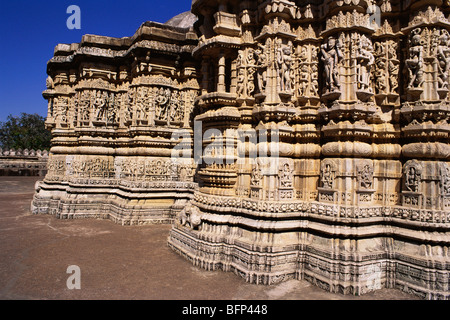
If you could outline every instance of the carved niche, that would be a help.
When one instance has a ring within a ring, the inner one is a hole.
[[[415,206],[419,207],[422,206],[423,200],[423,196],[421,188],[423,167],[418,161],[414,160],[410,160],[404,165],[403,172],[403,186],[402,197],[404,206]]]

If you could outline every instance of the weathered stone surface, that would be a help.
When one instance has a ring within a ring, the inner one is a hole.
[[[173,222],[168,245],[194,263],[207,269],[233,271],[253,283],[273,284],[291,278],[305,279],[329,291],[360,295],[384,287],[401,289],[427,299],[449,299],[450,243],[449,82],[450,60],[448,7],[440,1],[317,1],[309,3],[279,0],[257,1],[198,0],[192,2],[192,12],[198,20],[193,28],[184,27],[184,21],[194,22],[192,16],[185,13],[166,24],[144,23],[132,38],[117,39],[87,35],[80,44],[59,46],[48,66],[49,79],[43,96],[49,100],[48,125],[54,136],[48,174],[38,188],[33,205],[33,210],[70,218],[89,216],[109,218],[124,224]]]

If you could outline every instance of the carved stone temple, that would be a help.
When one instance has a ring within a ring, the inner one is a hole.
[[[196,265],[209,270],[233,271],[252,283],[272,284],[289,279],[304,279],[328,291],[357,295],[382,288],[395,288],[429,299],[450,299],[450,279],[450,38],[449,1],[436,0],[339,0],[273,1],[193,0],[191,13],[184,13],[163,24],[146,21],[129,39],[87,35],[78,44],[59,44],[48,64],[47,90],[43,93],[48,102],[47,125],[54,135],[48,162],[48,174],[37,184],[31,210],[66,219],[88,217],[109,219],[124,225],[173,223],[167,245]]]

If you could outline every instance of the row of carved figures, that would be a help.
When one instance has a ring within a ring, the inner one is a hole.
[[[411,160],[404,165],[403,172],[405,191],[416,192],[421,192],[420,185],[423,179],[422,173],[424,168],[417,160]],[[374,170],[373,163],[369,160],[361,160],[356,167],[356,175],[358,183],[358,190],[372,190],[374,187]],[[320,182],[320,186],[325,189],[332,189],[337,188],[335,184],[337,171],[337,164],[332,160],[327,159],[321,162]],[[278,166],[279,168],[278,173],[279,187],[284,188],[293,188],[293,166],[286,161]],[[443,195],[450,196],[450,165],[444,162],[439,163],[439,171],[440,183]],[[262,187],[264,171],[270,171],[267,166],[261,165],[257,162],[252,168],[251,177],[251,187]]]
[[[344,90],[342,83],[350,83],[357,86],[357,90],[375,94],[399,94],[399,79],[402,75],[399,56],[399,41],[394,39],[384,39],[373,42],[369,36],[355,32],[341,32],[328,37],[320,46],[311,43],[301,44],[297,49],[292,42],[281,38],[267,39],[264,44],[259,43],[257,48],[251,47],[239,50],[236,60],[237,87],[236,92],[239,97],[251,97],[256,93],[266,94],[269,75],[275,74],[277,91],[281,93],[294,94],[297,87],[297,96],[310,96],[319,97],[319,60],[323,65],[323,81],[322,94]],[[432,74],[428,82],[434,82],[435,90],[448,90],[450,63],[450,47],[448,41],[450,37],[448,30],[436,27],[432,28],[423,27],[412,30],[407,39],[407,43],[404,72],[406,73],[405,90],[422,87],[426,73]],[[351,81],[343,79],[346,75],[352,77]],[[354,71],[344,71],[350,68]]]
[[[88,125],[92,122],[96,122],[112,124],[119,124],[121,120],[125,123],[129,121],[139,121],[148,123],[152,121],[159,121],[164,124],[179,123],[183,121],[187,107],[189,112],[192,109],[193,101],[196,95],[195,91],[182,91],[161,87],[154,87],[140,86],[132,88],[127,92],[112,92],[108,90],[90,89],[78,90],[76,94],[71,96],[64,95],[60,95],[50,98],[49,118],[59,124],[78,123]]]
[[[192,180],[194,173],[192,165],[178,163],[171,160],[161,159],[151,160],[139,159],[107,159],[96,157],[89,159],[77,159],[69,160],[58,158],[50,158],[48,164],[49,176],[63,176],[67,175],[77,178],[113,178],[117,177],[128,180],[147,180],[158,176],[157,180],[172,181],[187,181]]]

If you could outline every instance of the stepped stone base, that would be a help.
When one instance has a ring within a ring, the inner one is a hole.
[[[360,295],[383,288],[395,288],[418,296],[424,299],[450,299],[449,280],[450,265],[448,257],[444,255],[443,248],[437,246],[429,247],[384,236],[376,236],[372,238],[352,239],[339,239],[300,230],[266,235],[255,230],[248,230],[237,227],[232,228],[222,225],[213,226],[224,231],[214,233],[203,230],[194,230],[177,224],[171,231],[168,242],[170,247],[197,266],[209,270],[220,270],[233,272],[251,283],[269,285],[290,279],[304,279],[327,291],[342,294]],[[260,237],[260,241],[253,240]]]

